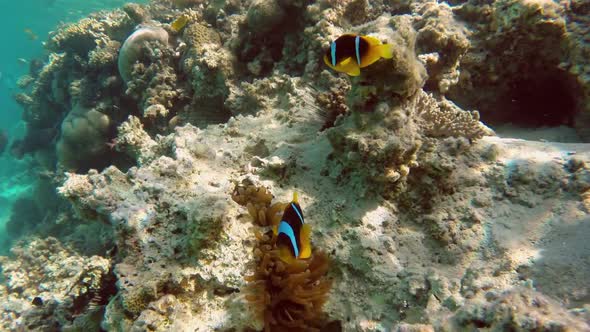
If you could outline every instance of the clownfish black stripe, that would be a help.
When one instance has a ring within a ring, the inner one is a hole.
[[[273,231],[276,236],[276,246],[279,252],[279,256],[281,260],[289,264],[296,259],[305,259],[311,256],[310,234],[311,230],[310,225],[305,223],[302,210],[298,202],[297,193],[293,193],[293,201],[286,205],[279,223]]]
[[[291,248],[291,250],[296,258],[299,254],[299,249],[301,245],[300,240],[300,236],[301,228],[304,224],[304,220],[298,204],[299,203],[291,202],[285,210],[278,228],[278,233],[277,244],[282,245],[286,245]]]
[[[382,58],[387,59],[393,58],[394,48],[392,44],[385,44],[380,40],[374,37],[367,35],[345,34],[331,42],[323,58],[324,62],[331,68],[339,72],[344,72],[351,76],[359,76],[361,68],[367,67]]]
[[[361,64],[361,59],[366,55],[369,49],[369,43],[361,36],[349,34],[346,34],[331,42],[329,50],[326,56],[330,59],[333,66],[335,66],[341,61],[350,57],[356,59],[357,64]]]
[[[302,224],[304,224],[304,220],[302,215],[299,210],[299,209],[295,203],[291,203],[291,205],[294,210],[298,216],[300,221],[301,221]]]

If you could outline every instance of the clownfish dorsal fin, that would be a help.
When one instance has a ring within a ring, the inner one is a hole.
[[[366,40],[369,45],[373,46],[382,44],[381,40],[380,40],[375,37],[367,35],[363,36],[360,37]]]
[[[298,204],[298,194],[297,192],[293,192],[293,197],[292,202]]]

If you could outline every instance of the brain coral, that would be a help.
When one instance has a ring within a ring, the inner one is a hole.
[[[251,4],[247,12],[247,23],[249,28],[255,32],[266,32],[270,30],[279,23],[280,23],[286,14],[284,10],[277,1],[261,0],[254,0]]]
[[[146,42],[154,41],[158,41],[165,45],[168,45],[168,33],[162,27],[144,26],[134,32],[126,39],[119,52],[118,65],[119,72],[123,80],[127,82],[131,79],[131,75],[134,63],[136,63],[141,57],[144,50],[144,46]]]
[[[83,168],[89,163],[93,163],[97,157],[106,152],[107,148],[106,142],[111,124],[110,118],[106,115],[94,109],[86,109],[78,105],[66,116],[61,126],[61,136],[57,144],[57,154],[59,163],[69,169],[74,169]]]

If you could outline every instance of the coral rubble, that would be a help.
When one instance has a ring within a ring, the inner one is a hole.
[[[50,237],[44,239],[29,239],[28,243],[20,243],[12,249],[13,259],[3,257],[0,262],[4,283],[0,288],[0,295],[2,299],[2,330],[17,330],[25,326],[27,330],[41,331],[52,330],[99,329],[106,302],[115,291],[110,259],[98,256],[86,257],[76,254],[72,249],[64,247],[57,239]]]

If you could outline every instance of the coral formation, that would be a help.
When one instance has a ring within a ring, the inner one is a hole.
[[[463,107],[477,108],[488,122],[494,124],[509,122],[527,126],[552,126],[567,124],[576,126],[583,136],[583,122],[577,122],[586,112],[584,106],[584,74],[578,71],[579,63],[588,61],[580,59],[581,40],[578,29],[568,29],[567,19],[572,17],[571,26],[583,22],[563,3],[543,1],[511,1],[497,1],[481,6],[468,2],[456,8],[457,15],[467,22],[467,27],[478,27],[474,31],[474,35],[470,40],[471,46],[461,61],[461,73],[457,85],[450,89],[449,96]]]
[[[104,305],[114,293],[114,281],[110,274],[110,260],[99,256],[85,257],[78,255],[69,248],[65,247],[55,238],[49,237],[45,239],[29,239],[28,243],[17,244],[12,250],[13,258],[2,257],[0,261],[3,277],[7,282],[0,287],[0,297],[3,303],[2,316],[9,319],[2,320],[2,329],[13,330],[23,326],[31,330],[64,330],[85,328],[98,329],[100,325],[101,315]]]
[[[338,126],[329,130],[327,134],[334,149],[332,161],[328,173],[339,180],[364,178],[375,184],[374,188],[381,194],[389,196],[405,190],[406,180],[412,168],[417,167],[419,154],[432,147],[432,145],[423,148],[423,143],[430,137],[462,137],[474,140],[493,133],[478,121],[477,112],[466,112],[446,101],[439,103],[423,91],[402,105],[392,107],[385,103],[378,104],[371,113],[358,113],[346,119]]]
[[[474,303],[468,304],[457,312],[444,328],[450,330],[461,328],[486,328],[494,330],[564,330],[583,331],[588,329],[587,325],[579,321],[570,313],[565,310],[553,300],[531,289],[520,287],[498,294],[492,291],[486,294],[487,302],[483,307]]]
[[[90,165],[100,165],[102,162],[94,160],[105,153],[108,148],[105,143],[110,135],[111,122],[108,116],[95,109],[86,109],[82,106],[78,105],[68,114],[62,123],[61,128],[61,136],[57,143],[56,149],[58,161],[68,169],[89,168]]]
[[[142,59],[144,53],[146,53],[148,45],[152,42],[159,42],[163,47],[167,46],[169,37],[167,31],[160,27],[154,26],[142,26],[131,34],[125,41],[121,47],[118,57],[118,67],[119,73],[124,81],[130,82],[134,64]]]
[[[145,5],[126,5],[122,10],[104,11],[56,29],[46,42],[48,56],[33,60],[15,98],[22,107],[27,133],[11,143],[11,150],[36,182],[15,204],[7,226],[14,237],[41,236],[13,246],[13,256],[2,257],[0,329],[68,329],[126,331],[206,331],[308,329],[358,331],[413,331],[491,329],[588,329],[589,254],[586,238],[590,209],[589,145],[539,142],[496,137],[484,124],[501,125],[510,122],[523,126],[570,125],[587,141],[589,124],[588,7],[583,1],[502,0],[488,1],[285,0],[221,1],[157,0]],[[269,229],[277,224],[291,192],[298,191],[313,231],[314,257],[288,267],[276,258]],[[353,79],[335,72],[321,62],[328,43],[346,32],[368,35],[394,45],[392,59],[380,59]],[[259,311],[243,310],[255,304]]]
[[[473,140],[479,139],[487,135],[493,135],[493,132],[481,124],[478,111],[467,112],[462,110],[449,100],[444,100],[439,103],[430,96],[423,92],[416,98],[415,114],[419,116],[420,123],[423,128],[426,135],[432,137],[464,137]]]

